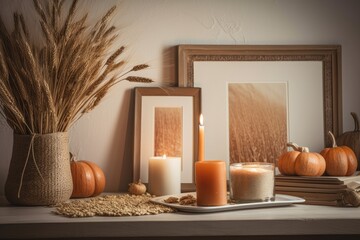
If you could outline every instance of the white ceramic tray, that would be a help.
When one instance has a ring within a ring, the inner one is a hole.
[[[169,203],[164,202],[164,200],[171,196],[177,197],[179,198],[184,195],[191,194],[196,197],[196,192],[190,193],[184,193],[177,195],[172,195],[156,197],[151,199],[152,202],[157,203],[177,209],[180,211],[188,212],[203,213],[217,212],[226,211],[257,208],[286,206],[296,203],[302,203],[306,200],[298,197],[280,194],[277,194],[274,201],[265,202],[243,203],[233,204],[229,204],[222,206],[211,206],[211,207],[184,205]]]

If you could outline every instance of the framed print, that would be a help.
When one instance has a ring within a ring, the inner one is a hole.
[[[141,88],[135,88],[135,120],[134,157],[133,161],[134,165],[134,181],[141,179],[142,182],[148,183],[148,162],[150,158],[158,156],[181,157],[181,187],[183,191],[194,188],[194,163],[197,159],[198,131],[200,111],[200,88],[174,88],[152,87],[143,87]]]
[[[319,151],[330,144],[327,133],[331,131],[337,136],[342,131],[341,90],[341,49],[340,45],[310,46],[303,46],[285,45],[281,46],[219,45],[180,45],[178,49],[178,68],[179,87],[200,87],[202,91],[202,112],[206,120],[205,153],[207,158],[218,159],[223,159],[229,162],[254,161],[260,161],[275,162],[278,156],[286,150],[286,142],[295,142],[300,145],[309,147],[313,151]]]

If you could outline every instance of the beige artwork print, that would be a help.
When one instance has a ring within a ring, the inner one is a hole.
[[[155,107],[155,125],[154,129],[155,145],[154,152],[155,156],[160,156],[165,155],[173,157],[182,157],[182,144],[183,134],[182,136],[183,128],[183,109],[180,107]]]
[[[252,162],[256,161],[265,162],[271,162],[275,163],[278,156],[286,150],[287,132],[286,83],[229,83],[228,88],[229,126],[229,139],[230,163],[241,162]]]

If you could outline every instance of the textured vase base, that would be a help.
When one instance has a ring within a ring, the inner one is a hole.
[[[73,187],[70,166],[68,139],[68,133],[63,132],[59,133],[55,133],[39,135],[22,135],[14,134],[14,142],[11,162],[10,163],[9,171],[5,186],[5,196],[10,203],[17,205],[51,205],[68,200],[71,195]]]

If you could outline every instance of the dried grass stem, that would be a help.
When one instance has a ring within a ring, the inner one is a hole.
[[[120,59],[125,48],[121,46],[116,47],[116,51],[110,52],[118,37],[115,26],[110,26],[109,22],[116,9],[116,5],[109,9],[97,22],[94,26],[87,26],[87,12],[81,16],[77,16],[77,0],[72,1],[69,11],[64,10],[64,0],[44,1],[33,0],[35,10],[39,17],[39,22],[45,40],[43,44],[31,42],[30,32],[22,14],[14,13],[14,30],[10,33],[0,17],[0,113],[17,134],[48,133],[68,130],[70,126],[82,116],[96,107],[115,84],[126,80],[130,82],[149,83],[151,79],[133,76],[126,77],[128,73],[142,70],[147,68],[148,64],[141,64],[131,67],[129,71],[123,71],[127,61]]]

